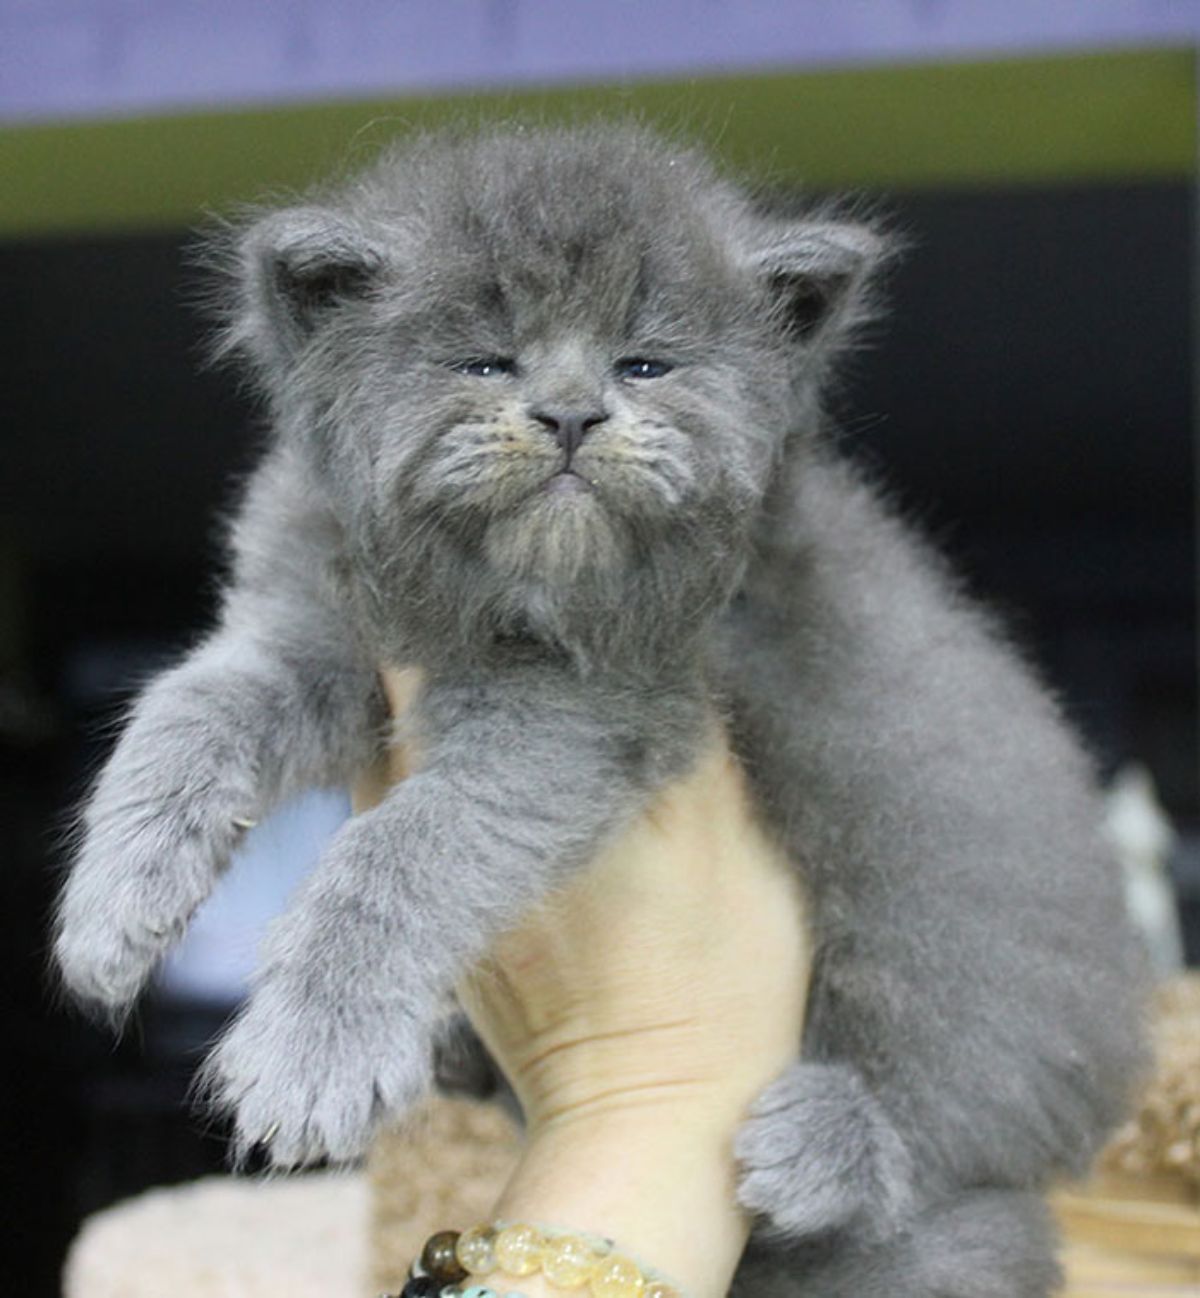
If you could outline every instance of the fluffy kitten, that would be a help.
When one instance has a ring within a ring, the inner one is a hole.
[[[1052,701],[940,565],[821,438],[820,387],[830,359],[859,316],[883,245],[871,229],[827,217],[770,219],[694,154],[631,128],[510,130],[400,145],[355,181],[250,220],[230,236],[226,348],[246,360],[269,403],[274,435],[233,526],[233,563],[218,627],[142,695],[85,811],[83,843],[61,901],[56,954],[67,987],[80,999],[123,1011],[221,874],[242,827],[300,788],[345,782],[374,755],[387,727],[375,670],[381,662],[421,664],[428,680],[418,708],[426,765],[376,809],[347,823],[267,939],[254,994],[208,1064],[214,1093],[235,1112],[239,1146],[262,1142],[278,1164],[359,1154],[379,1115],[405,1109],[428,1085],[431,1043],[447,989],[497,932],[580,866],[691,761],[714,704],[723,712],[766,819],[804,873],[817,949],[803,1055],[767,1092],[738,1137],[742,1200],[763,1222],[737,1292],[766,1292],[782,1256],[792,1291],[832,1296],[1045,1295],[1057,1274],[1038,1190],[1055,1170],[1081,1170],[1120,1113],[1138,1058],[1135,958],[1112,865],[1099,841],[1093,778]]]

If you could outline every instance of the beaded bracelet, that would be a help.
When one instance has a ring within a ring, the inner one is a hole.
[[[613,1241],[543,1226],[501,1222],[473,1227],[465,1232],[441,1231],[428,1238],[399,1298],[523,1298],[513,1291],[500,1292],[478,1281],[496,1271],[521,1278],[540,1272],[551,1285],[566,1290],[586,1290],[590,1298],[683,1298],[681,1291],[657,1273],[614,1251]]]
[[[432,1298],[526,1298],[526,1295],[508,1289],[502,1293],[485,1285],[471,1285],[464,1289],[456,1284],[442,1285],[441,1281],[433,1281],[431,1277],[419,1277],[409,1281],[400,1295],[382,1294],[379,1298],[409,1298],[409,1295],[417,1295],[422,1298],[428,1295]],[[423,1286],[424,1281],[432,1281],[432,1288]]]

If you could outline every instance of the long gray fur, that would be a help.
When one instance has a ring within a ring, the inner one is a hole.
[[[252,997],[206,1066],[212,1098],[235,1113],[238,1149],[262,1143],[278,1165],[358,1155],[379,1117],[405,1110],[429,1084],[431,1043],[455,977],[528,905],[579,868],[693,758],[714,710],[725,719],[765,818],[804,875],[817,951],[802,1056],[760,1099],[738,1136],[742,1199],[761,1223],[737,1292],[762,1292],[786,1273],[796,1294],[1038,1298],[1054,1284],[1053,1240],[1035,1194],[1055,1172],[1082,1170],[1121,1112],[1140,1062],[1140,966],[1099,828],[1092,773],[1051,698],[923,544],[827,442],[819,395],[831,363],[869,309],[870,276],[888,252],[878,232],[830,212],[772,219],[691,151],[632,127],[594,126],[433,137],[395,147],[362,176],[237,225],[222,238],[224,349],[245,361],[269,404],[274,435],[233,525],[231,574],[218,627],[143,694],[83,813],[81,845],[60,904],[55,957],[70,993],[120,1018],[223,870],[243,824],[310,784],[343,784],[378,751],[387,731],[376,666],[416,662],[428,678],[416,712],[426,763],[375,810],[347,824],[268,937]],[[546,417],[593,417],[569,465],[592,489],[547,489],[568,455]],[[658,377],[615,367],[631,357],[674,365]]]

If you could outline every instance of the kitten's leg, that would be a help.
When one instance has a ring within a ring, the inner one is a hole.
[[[378,1116],[410,1105],[427,1086],[433,1034],[453,984],[494,938],[568,873],[592,860],[603,837],[631,820],[653,786],[684,768],[696,750],[704,714],[698,698],[582,685],[542,666],[483,683],[432,682],[418,705],[426,766],[390,792],[383,804],[345,824],[287,912],[268,933],[259,977],[247,1006],[208,1062],[206,1088],[218,1106],[235,1111],[237,1152],[261,1142],[275,1163],[289,1165],[326,1156],[342,1160],[360,1153]]]
[[[902,1233],[885,1242],[862,1239],[850,1232],[806,1247],[778,1247],[752,1242],[731,1288],[731,1298],[755,1298],[766,1293],[788,1294],[789,1298],[1046,1298],[1057,1290],[1062,1276],[1056,1258],[1056,1237],[1046,1206],[1036,1194],[983,1189],[963,1192],[916,1215]]]
[[[287,624],[273,627],[259,616],[254,632],[229,621],[179,665],[155,680],[136,702],[126,728],[83,810],[78,853],[60,899],[54,956],[68,994],[117,1018],[127,1010],[164,952],[180,937],[193,913],[210,892],[243,831],[281,799],[304,788],[343,781],[365,761],[385,716],[377,680],[346,648],[339,658],[337,632],[331,625],[310,626],[316,611],[294,604]]]

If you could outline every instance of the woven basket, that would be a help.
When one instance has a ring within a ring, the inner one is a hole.
[[[1064,1235],[1069,1298],[1168,1298],[1169,1294],[1200,1298],[1200,975],[1180,975],[1161,986],[1156,996],[1153,1030],[1155,1067],[1132,1118],[1116,1135],[1100,1158],[1096,1175],[1082,1186],[1065,1188],[1051,1198]]]
[[[1198,1298],[1200,1294],[1200,1196],[1181,1177],[1125,1176],[1110,1173],[1099,1175],[1084,1185],[1055,1193],[1050,1199],[1064,1237],[1063,1263],[1068,1277],[1064,1298]]]

